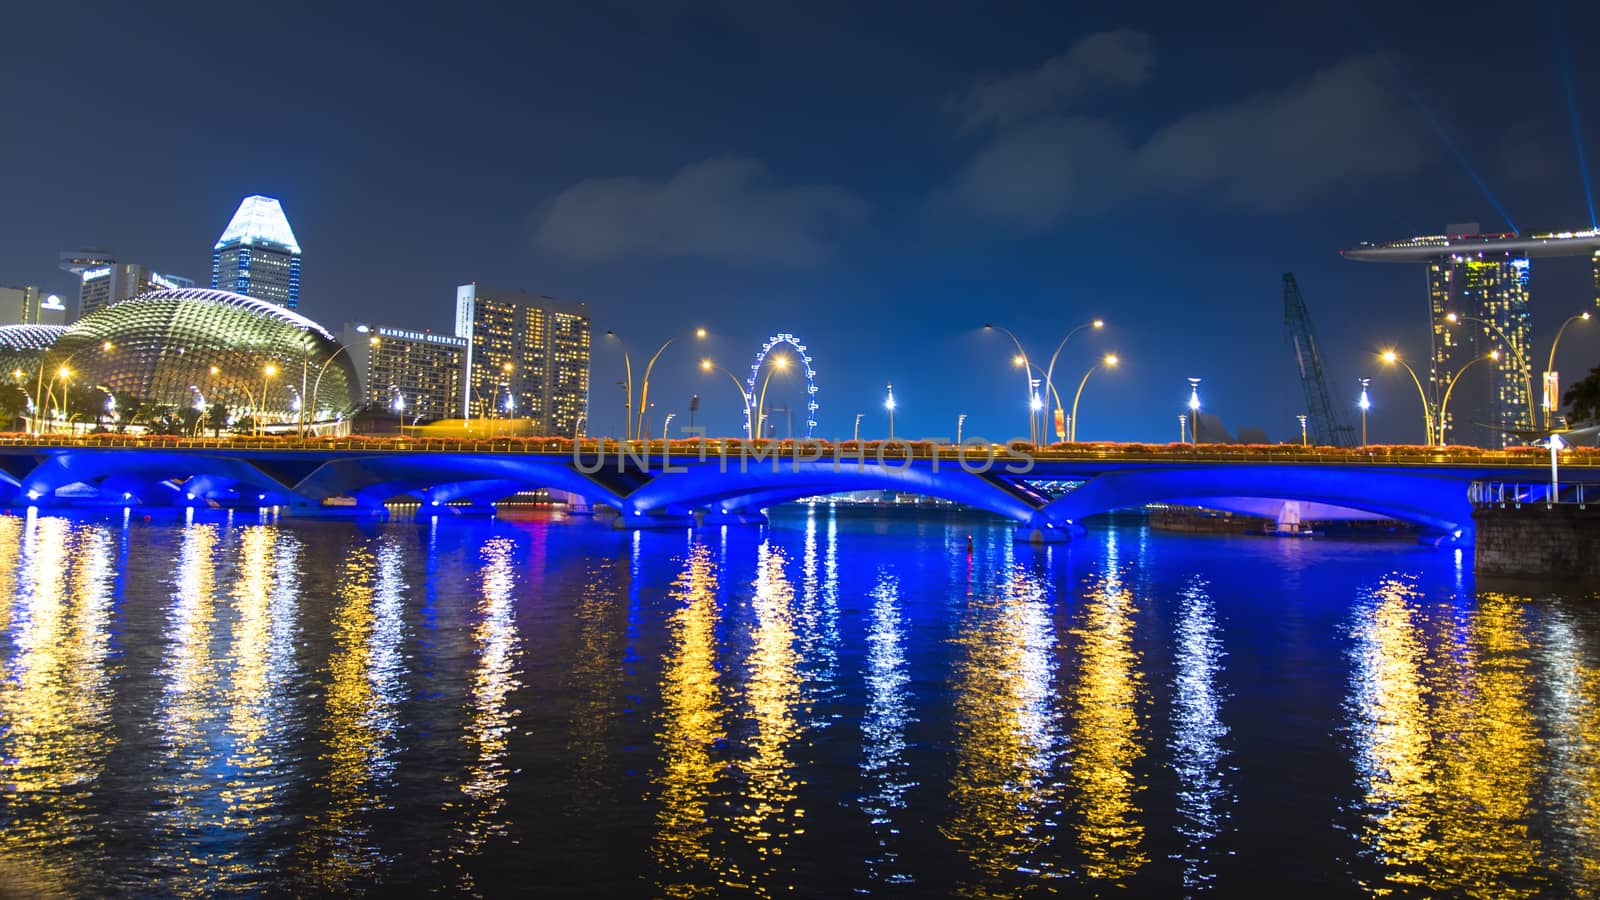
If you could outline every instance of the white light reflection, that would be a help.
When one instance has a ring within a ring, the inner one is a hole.
[[[877,850],[867,860],[869,878],[878,883],[907,884],[915,882],[900,859],[898,816],[906,807],[906,793],[914,783],[904,756],[907,746],[906,731],[914,723],[909,688],[910,676],[903,643],[905,625],[899,605],[899,580],[882,570],[873,591],[867,638],[867,701],[862,724],[863,740],[861,770],[868,787],[861,799],[861,810],[868,816],[877,840]]]
[[[1173,767],[1179,778],[1177,810],[1180,820],[1176,827],[1186,844],[1178,857],[1182,860],[1184,887],[1191,892],[1210,887],[1216,872],[1209,866],[1212,846],[1229,814],[1225,807],[1233,801],[1224,784],[1223,759],[1227,753],[1220,744],[1229,732],[1219,716],[1223,699],[1217,685],[1224,654],[1217,630],[1215,610],[1205,581],[1196,577],[1184,591],[1176,637],[1173,685],[1173,734],[1170,744]]]

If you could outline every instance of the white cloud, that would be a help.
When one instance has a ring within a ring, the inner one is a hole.
[[[1036,69],[980,82],[958,97],[956,103],[966,128],[1006,127],[1051,110],[1058,110],[1095,91],[1108,87],[1137,85],[1147,80],[1155,59],[1150,37],[1142,33],[1124,29],[1091,35],[1077,42],[1066,52],[1050,59]]]
[[[852,192],[832,185],[779,185],[763,163],[746,157],[724,156],[687,165],[666,179],[623,177],[584,180],[563,191],[551,201],[537,228],[534,243],[543,251],[591,262],[644,257],[684,257],[799,266],[815,264],[831,255],[836,235],[859,226],[868,217],[868,204]]]

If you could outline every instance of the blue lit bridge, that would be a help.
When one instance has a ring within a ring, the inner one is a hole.
[[[1089,515],[1152,503],[1182,504],[1273,517],[1292,509],[1295,519],[1392,519],[1421,526],[1429,535],[1448,540],[1471,540],[1473,483],[1510,484],[1521,499],[1543,499],[1550,491],[1549,457],[1535,448],[1494,451],[1392,447],[1362,449],[1086,444],[1036,449],[1024,445],[838,444],[725,440],[656,442],[538,439],[483,441],[444,439],[185,439],[102,436],[75,438],[19,437],[0,440],[0,501],[12,506],[277,507],[288,516],[383,515],[389,502],[414,497],[422,514],[492,511],[494,502],[542,488],[580,508],[613,507],[618,528],[641,528],[760,522],[765,507],[805,497],[848,491],[888,490],[941,498],[1012,519],[1023,538],[1049,542],[1067,540],[1079,521]],[[1600,483],[1600,451],[1580,450],[1563,455],[1559,491],[1577,493]]]

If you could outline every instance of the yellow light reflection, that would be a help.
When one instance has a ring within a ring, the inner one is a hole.
[[[305,834],[308,881],[322,889],[339,890],[372,871],[383,861],[370,826],[372,812],[390,807],[387,794],[396,746],[396,707],[401,697],[403,668],[399,647],[402,636],[401,614],[404,594],[401,550],[387,541],[375,552],[367,545],[349,549],[336,593],[337,601],[331,624],[334,646],[329,661],[324,726],[328,734],[321,756],[326,772],[315,785],[326,801],[325,811],[308,825]]]
[[[481,552],[480,597],[476,612],[479,620],[471,633],[478,659],[472,675],[468,712],[463,739],[470,757],[465,778],[459,786],[462,798],[446,806],[460,809],[460,819],[448,851],[461,875],[459,889],[477,890],[465,864],[480,853],[488,841],[505,833],[509,823],[504,814],[511,767],[508,758],[510,736],[516,731],[515,719],[520,713],[509,705],[510,694],[522,685],[516,676],[520,653],[520,641],[515,618],[516,546],[509,538],[494,538],[485,543]]]
[[[958,653],[953,679],[956,763],[951,782],[952,817],[940,828],[970,862],[976,881],[958,885],[958,892],[967,895],[1004,894],[1020,872],[1029,881],[1063,875],[1050,846],[1056,822],[1060,821],[1061,787],[1054,773],[1061,754],[1060,712],[1054,683],[1056,642],[1045,591],[1037,578],[1017,567],[1006,581],[998,598],[971,598],[967,615],[955,640]]]
[[[660,730],[661,768],[656,777],[660,807],[650,853],[656,865],[656,891],[664,897],[712,896],[747,881],[713,842],[710,803],[726,793],[715,790],[724,768],[713,756],[715,746],[726,739],[725,706],[718,667],[717,622],[717,572],[708,547],[698,544],[692,547],[683,571],[673,584],[672,596],[677,606],[668,620],[668,645],[663,660],[661,692],[663,705]]]
[[[769,542],[761,544],[757,562],[758,571],[751,602],[755,620],[751,646],[746,661],[744,696],[755,731],[745,741],[750,753],[737,764],[745,785],[732,824],[748,844],[760,869],[751,873],[752,889],[759,895],[781,894],[794,889],[794,884],[780,883],[779,860],[793,838],[804,833],[805,810],[798,806],[798,784],[788,750],[803,730],[796,713],[802,699],[797,673],[798,655],[795,649],[794,590],[785,573],[786,555]]]
[[[1077,831],[1086,876],[1120,885],[1149,861],[1136,794],[1144,789],[1132,767],[1146,754],[1146,737],[1138,710],[1146,694],[1141,653],[1133,644],[1136,609],[1133,595],[1113,573],[1092,586],[1086,595],[1079,625],[1072,631],[1078,642],[1078,676],[1068,692],[1074,716],[1070,738],[1074,753],[1069,773],[1080,818]]]
[[[97,828],[94,795],[116,737],[111,721],[110,626],[116,555],[112,538],[102,527],[72,526],[62,518],[29,516],[25,521],[10,517],[0,518],[0,539],[16,582],[15,591],[3,606],[11,630],[11,652],[0,683],[0,777],[11,813],[0,833],[0,856],[7,860],[5,875],[28,879],[12,886],[18,890],[67,891],[73,887],[73,874],[54,861],[66,857],[71,868],[93,873],[105,848],[91,839]],[[93,885],[79,884],[77,890],[90,891]]]
[[[1487,897],[1531,897],[1547,890],[1548,865],[1529,826],[1546,767],[1531,703],[1534,687],[1528,659],[1531,646],[1521,602],[1501,594],[1484,594],[1475,607],[1447,609],[1432,621],[1416,608],[1416,591],[1405,581],[1388,578],[1356,614],[1351,708],[1361,785],[1362,839],[1381,871],[1382,883],[1366,885],[1373,892],[1416,891]],[[1429,646],[1425,635],[1437,631],[1439,646]]]

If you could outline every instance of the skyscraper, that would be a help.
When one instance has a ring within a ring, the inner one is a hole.
[[[297,308],[300,294],[301,249],[277,199],[258,195],[245,197],[214,247],[211,287],[261,299],[292,309]]]
[[[586,305],[479,286],[475,283],[458,286],[456,306],[456,336],[467,340],[462,391],[464,418],[500,417],[532,419],[536,433],[555,436],[575,436],[586,414],[589,382],[590,318]]]
[[[62,252],[60,268],[79,276],[81,281],[77,317],[80,318],[99,309],[150,291],[163,289],[174,290],[194,287],[193,279],[159,273],[142,264],[117,262],[106,250],[86,250]]]
[[[467,340],[454,336],[398,329],[362,323],[346,324],[342,338],[359,377],[362,402],[368,408],[386,409],[403,415],[407,422],[459,417]]]
[[[1348,258],[1365,261],[1426,263],[1431,345],[1429,375],[1430,410],[1447,441],[1502,447],[1519,441],[1513,431],[1530,429],[1534,423],[1535,382],[1539,380],[1532,344],[1529,279],[1532,258],[1594,254],[1596,270],[1596,303],[1600,305],[1600,231],[1523,234],[1480,234],[1477,223],[1449,225],[1445,234],[1384,243],[1364,243],[1343,253]],[[1448,395],[1448,409],[1440,410]],[[1498,350],[1498,359],[1486,358]]]
[[[57,295],[48,293],[38,286],[6,287],[0,285],[0,325],[65,325],[67,309]]]

